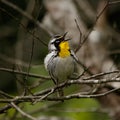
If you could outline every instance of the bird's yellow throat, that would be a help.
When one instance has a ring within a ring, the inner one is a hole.
[[[60,49],[59,56],[63,58],[66,57],[70,56],[70,51],[68,50],[70,50],[68,41],[64,41],[59,44]]]

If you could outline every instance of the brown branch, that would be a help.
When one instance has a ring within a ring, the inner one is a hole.
[[[23,60],[15,59],[13,58],[9,56],[9,57],[6,55],[0,53],[0,59],[6,62],[13,64],[18,63],[16,65],[22,66],[23,67],[27,67],[29,65],[27,63],[22,61]],[[20,63],[21,63],[21,64],[20,65]]]
[[[0,68],[0,72],[1,71],[12,73],[23,75],[29,75],[29,77],[39,78],[42,79],[46,80],[50,80],[51,78],[48,76],[39,75],[31,73],[28,74],[28,73],[15,70],[6,68]],[[112,74],[119,73],[120,71],[119,70],[115,70],[115,71],[106,72],[93,75],[89,77],[84,77],[82,82],[81,80],[81,83],[85,84],[90,83],[88,84],[95,83],[93,82],[98,80],[93,80],[90,82],[91,81],[88,82],[87,80],[96,78],[107,75]],[[113,82],[111,81],[115,82],[117,80],[112,80],[112,79],[107,81],[107,79],[103,79],[103,82],[106,82],[104,81],[109,82]],[[94,84],[100,84],[98,83],[94,82],[96,83]],[[102,82],[102,79],[99,80]],[[74,82],[75,84],[75,79]],[[78,81],[77,79],[76,81]]]
[[[26,29],[26,27],[20,22],[18,18],[17,18],[7,11],[5,9],[1,8],[0,9],[2,11],[14,19],[20,26],[24,28],[24,30],[25,30],[37,40],[41,42],[41,43],[47,47],[48,45],[37,36],[33,34],[30,30]]]
[[[53,97],[49,98],[51,97],[46,98],[46,100],[55,101],[67,100],[77,98],[77,99],[80,98],[95,98],[104,96],[109,94],[118,90],[120,90],[120,88],[115,88],[117,89],[113,89],[109,91],[99,94],[87,95],[83,95],[79,93],[66,96],[62,98],[51,98]]]
[[[120,88],[113,89],[109,91],[99,94],[92,94],[94,95],[88,94],[83,94],[79,93],[66,96],[62,97],[63,98],[50,97],[48,96],[57,90],[57,89],[66,85],[65,83],[61,84],[59,86],[45,90],[44,90],[39,93],[35,93],[34,95],[24,96],[19,96],[12,99],[9,98],[5,99],[0,99],[0,103],[8,103],[15,102],[17,104],[25,102],[33,102],[31,103],[38,101],[44,100],[51,101],[56,101],[67,100],[75,98],[92,98],[101,97],[107,95],[120,89]],[[0,109],[0,113],[4,113],[7,110],[11,108],[11,105],[9,104],[4,107]],[[99,80],[93,81],[95,80],[89,80],[91,81],[84,80],[84,82],[87,81],[86,83],[93,83],[97,84],[100,83],[101,80],[97,81]],[[72,80],[74,81],[69,82],[69,84],[73,84],[73,82],[76,83],[76,81]],[[77,81],[78,84],[78,82],[82,84],[83,84],[83,81],[79,82],[81,81]],[[105,81],[103,82],[107,82],[109,81]],[[119,81],[120,83],[120,78]]]
[[[78,45],[78,46],[75,51],[75,54],[81,46],[82,40],[82,33],[79,25],[78,24],[77,20],[75,18],[75,22],[79,32],[80,39]]]
[[[100,12],[101,13],[97,13],[99,14],[96,16],[96,23],[97,21],[106,9],[108,7],[109,3],[110,0],[107,0],[106,3],[103,8]]]
[[[49,32],[51,31],[49,31],[42,26],[39,22],[40,21],[37,21],[30,15],[26,12],[24,11],[20,8],[14,4],[6,0],[1,0],[0,2],[1,2],[15,10],[25,17],[30,20],[38,27],[49,34],[50,35],[51,35],[53,34]],[[6,13],[13,18],[14,18],[14,21],[15,19],[18,23],[19,20],[10,13],[2,8],[0,8],[2,11]],[[47,46],[47,44],[42,40],[34,35],[35,38],[40,41],[43,45]],[[28,33],[31,33],[29,34],[33,35],[32,32],[31,32],[28,30],[27,29]],[[24,25],[20,23],[19,24],[24,28]]]
[[[61,83],[58,87],[54,87],[54,89],[56,89],[60,87],[65,87],[66,85],[77,84],[98,84],[112,82],[120,82],[120,78],[116,78],[106,79],[108,78],[104,79],[106,78],[102,79],[93,79],[104,75],[106,75],[114,73],[119,73],[120,71],[116,70],[117,71],[114,71],[103,73],[98,74],[85,78],[78,80],[70,80],[66,83]],[[4,71],[8,72],[13,73],[24,75],[27,75],[28,73],[24,72],[20,72],[15,70],[3,68],[0,68],[0,71]],[[40,75],[33,74],[29,73],[29,76],[30,77],[40,78],[43,79],[48,80],[51,78],[49,77],[48,77]],[[44,95],[51,91],[51,88],[47,89],[36,94],[33,95],[43,95],[44,93]],[[93,80],[90,80],[91,79]]]
[[[31,73],[28,74],[28,73],[15,70],[6,68],[0,68],[0,72],[1,71],[12,73],[23,75],[29,75],[29,77],[40,78],[45,80],[49,80],[51,78],[48,76],[39,75]]]
[[[96,16],[96,20],[93,26],[88,32],[84,38],[82,37],[83,35],[81,35],[81,31],[79,25],[76,23],[78,29],[80,34],[80,37],[81,37],[80,39],[82,39],[83,38],[82,43],[79,45],[78,46],[75,52],[79,51],[80,48],[83,46],[83,44],[86,42],[90,34],[90,35],[94,28],[94,26],[97,22],[107,7],[108,7],[109,4],[109,0],[108,0],[102,10],[100,11],[100,13]],[[89,69],[86,68],[86,66],[79,61],[78,61],[78,64],[82,65],[82,66],[84,69],[87,69],[86,71],[87,71],[87,72],[89,75],[93,75],[92,72]],[[77,21],[76,21],[77,22]],[[81,41],[81,40],[80,40]]]
[[[11,108],[11,106],[8,102],[8,105],[4,106],[5,107],[0,108],[0,114],[5,113],[7,110]]]
[[[89,85],[94,84],[100,84],[104,83],[105,85],[105,83],[114,82],[120,82],[120,78],[116,78],[116,76],[114,79],[114,77],[110,79],[105,78],[107,79],[103,78],[105,79],[99,79],[85,80],[84,79],[78,80],[70,80],[67,82],[62,83],[57,86],[56,86],[53,88],[49,88],[45,90],[41,91],[37,93],[34,93],[35,97],[37,94],[37,96],[49,94],[50,93],[51,94],[55,92],[57,89],[65,87],[70,85],[77,84],[91,84]],[[52,90],[52,93],[51,92]]]
[[[105,83],[114,82],[120,82],[120,78],[113,78],[109,79],[111,78],[107,79],[103,78],[105,79],[98,79],[86,80],[82,79],[84,80],[72,80],[67,82],[66,85],[77,84],[100,84],[104,83],[105,85]]]
[[[109,5],[116,4],[120,3],[120,1],[111,1],[110,0]]]
[[[115,70],[113,71],[105,72],[97,74],[87,77],[83,78],[83,80],[87,80],[96,78],[101,77],[107,75],[113,74],[120,73],[120,71],[119,70]]]
[[[23,116],[32,120],[37,120],[37,119],[30,115],[21,110],[17,105],[12,102],[11,101],[11,106],[17,110],[18,112],[22,114],[22,116]]]
[[[88,32],[85,36],[83,40],[82,41],[81,45],[79,47],[76,52],[80,49],[87,40],[91,32],[93,31],[94,27],[94,26],[97,22],[105,10],[108,6],[109,4],[109,0],[108,0],[103,8],[100,12],[96,17],[96,18],[95,22],[93,26]]]
[[[95,75],[89,76],[91,77],[86,77],[82,79],[78,80],[69,80],[66,84],[64,83],[61,84],[57,87],[63,87],[68,84],[68,85],[73,84],[98,84],[102,83],[115,82],[119,82],[120,80],[119,78],[112,78],[108,80],[107,78],[101,79],[95,79],[93,78],[97,78],[102,76],[116,73],[120,73],[120,71],[118,70],[114,70],[116,71],[105,72],[107,73],[100,73]],[[47,80],[51,79],[50,78],[50,77],[39,75],[34,74],[30,73],[29,74],[25,72],[22,72],[15,70],[4,68],[0,68],[0,71],[3,71],[13,73],[24,75],[29,75],[29,77],[39,78]],[[48,90],[44,90],[44,93],[42,90],[42,94],[46,94],[46,92],[50,92],[51,91],[49,88]]]
[[[0,96],[4,96],[3,97],[12,99],[14,97],[0,90]]]
[[[84,94],[78,93],[65,96],[59,98],[57,97],[48,97],[48,96],[41,100],[54,101],[58,101],[67,100],[75,98],[79,99],[77,98],[95,98],[104,96],[109,94],[118,90],[120,90],[120,88],[116,88],[111,90],[110,90],[106,92],[98,94],[92,94],[94,95],[88,94]],[[33,102],[33,101],[41,99],[43,96],[34,96],[30,95],[28,96],[20,96],[16,97],[13,99],[0,99],[0,102],[3,103],[19,102]]]
[[[32,94],[32,93],[28,87],[27,86],[27,81],[29,76],[30,68],[32,61],[34,49],[34,37],[32,40],[32,44],[31,48],[32,46],[31,51],[30,60],[28,65],[27,74],[25,77],[24,82],[25,87],[24,90],[24,94],[27,94],[27,91]],[[33,32],[33,34],[34,34],[34,33]]]

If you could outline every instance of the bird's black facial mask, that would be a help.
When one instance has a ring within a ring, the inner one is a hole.
[[[67,39],[65,40],[65,36],[67,35],[67,31],[63,36],[57,35],[56,35],[52,38],[56,39],[52,42],[50,43],[53,44],[54,44],[58,51],[60,50],[59,45],[62,41],[66,41],[70,40],[71,39]]]

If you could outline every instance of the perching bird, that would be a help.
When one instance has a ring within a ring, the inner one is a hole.
[[[49,52],[47,56],[46,56],[44,61],[45,67],[49,73],[53,81],[56,85],[60,85],[59,84],[66,81],[72,77],[73,78],[72,76],[76,77],[78,75],[75,72],[77,60],[77,58],[74,53],[70,48],[68,40],[71,40],[69,39],[65,39],[65,37],[67,33],[66,32],[63,36],[59,36],[57,35],[53,37],[50,41],[48,46],[49,50]],[[58,95],[59,97],[64,95],[63,91],[60,87],[58,90]]]

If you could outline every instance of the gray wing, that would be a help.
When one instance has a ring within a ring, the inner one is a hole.
[[[77,79],[80,75],[81,77],[81,75],[84,71],[84,67],[81,62],[80,63],[77,57],[74,52],[74,51],[71,50],[70,53],[71,51],[71,55],[74,59],[75,60],[74,65],[75,66],[73,75],[70,77],[73,79]]]
[[[54,74],[55,73],[55,69],[56,65],[54,59],[55,61],[56,54],[52,54],[49,59],[48,62],[47,67],[47,71],[48,69],[49,74],[51,77],[54,83],[57,84],[57,79]]]

